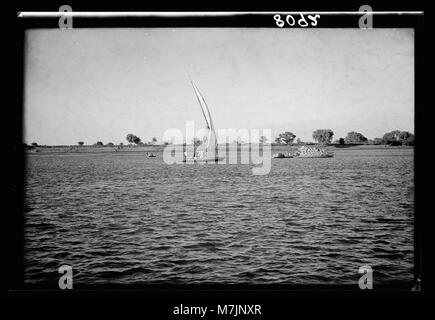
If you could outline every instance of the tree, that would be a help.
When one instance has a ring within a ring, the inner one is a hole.
[[[83,146],[84,144],[84,142],[83,141],[79,141],[78,144],[79,146]]]
[[[265,144],[267,142],[267,138],[265,136],[261,136],[259,140],[260,145],[261,144]]]
[[[411,132],[395,130],[390,132],[385,133],[382,139],[382,143],[384,144],[395,145],[414,145],[415,141],[415,137]]]
[[[283,133],[280,133],[276,139],[274,140],[278,143],[282,143],[288,145],[292,144],[296,136],[296,135],[291,132],[287,131]]]
[[[395,130],[390,132],[385,133],[382,139],[384,144],[397,144],[400,140],[399,138],[401,133],[399,130]]]
[[[135,144],[139,144],[141,141],[141,139],[137,136],[133,134],[128,134],[126,137],[126,139],[129,143],[130,144],[134,143]]]
[[[414,145],[415,141],[415,136],[411,133],[406,131],[402,131],[399,136],[399,140],[402,144],[403,145]]]
[[[108,142],[106,145],[107,146],[112,147],[115,145],[111,142]]]
[[[134,143],[134,140],[136,136],[132,134],[128,134],[126,137],[126,139],[130,145],[131,144]]]
[[[345,139],[344,138],[340,138],[338,141],[338,142],[340,145],[344,145],[345,141]]]
[[[30,144],[34,147],[38,146],[39,145],[35,142],[33,142]]]
[[[346,144],[361,144],[367,141],[367,138],[363,135],[360,133],[353,131],[351,132],[349,132],[344,140]]]
[[[297,138],[296,143],[298,145],[302,144],[302,142],[300,138]]]
[[[95,145],[98,146],[103,146],[104,145],[103,142],[99,141],[97,141]]]
[[[313,132],[313,139],[319,143],[320,144],[330,144],[332,140],[334,134],[332,130],[330,129],[317,129],[317,130]]]
[[[157,138],[153,137],[152,140],[153,145],[154,144],[157,143]]]

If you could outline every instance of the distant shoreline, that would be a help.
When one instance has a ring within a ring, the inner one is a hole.
[[[167,147],[162,145],[148,146],[124,146],[121,148],[114,146],[57,146],[37,146],[25,150],[25,154],[70,153],[115,153],[138,152],[160,153]],[[325,147],[327,149],[333,151],[354,149],[375,150],[379,149],[381,150],[390,149],[394,150],[399,149],[413,149],[413,146],[402,146],[380,145],[369,145],[365,144],[359,145],[336,145],[332,144]],[[272,152],[282,152],[295,151],[302,146],[300,145],[272,145]],[[231,144],[227,146],[231,151],[238,147],[242,150],[246,150],[249,148],[249,144],[245,144],[238,146]],[[224,144],[218,146],[220,150],[225,148]]]

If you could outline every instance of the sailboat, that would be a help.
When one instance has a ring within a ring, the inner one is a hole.
[[[218,148],[217,137],[215,129],[213,123],[210,111],[202,95],[197,87],[192,80],[190,80],[196,96],[201,108],[206,123],[206,127],[208,134],[205,140],[202,144],[197,147],[193,155],[193,156],[188,157],[185,151],[184,155],[183,162],[204,162],[209,163],[221,161],[225,157],[218,157]]]

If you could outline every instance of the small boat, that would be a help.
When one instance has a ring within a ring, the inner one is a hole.
[[[208,157],[210,158],[197,158],[183,159],[182,163],[216,163],[221,161],[225,159],[225,157],[212,157],[214,158]]]
[[[285,155],[287,154],[281,153],[275,153],[277,154],[273,154],[272,157],[275,158],[293,158],[293,156],[289,154]]]
[[[148,157],[155,157],[157,156],[153,154],[149,154]]]

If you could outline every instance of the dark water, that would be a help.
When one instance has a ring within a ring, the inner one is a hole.
[[[142,153],[90,154],[32,154],[27,157],[27,205],[30,211],[26,212],[25,245],[26,282],[30,284],[43,283],[59,277],[57,270],[60,265],[67,264],[73,267],[74,285],[87,284],[213,283],[358,284],[360,266],[367,264],[373,268],[374,284],[413,280],[413,250],[414,180],[413,149],[382,150],[337,150],[333,159],[273,159],[270,175],[253,176],[249,165],[165,165],[161,157],[147,158]]]

